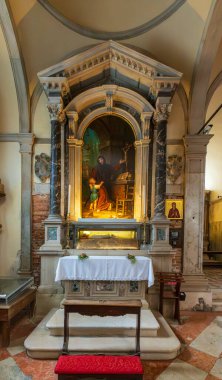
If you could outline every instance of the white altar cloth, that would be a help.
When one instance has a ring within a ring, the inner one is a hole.
[[[99,280],[104,281],[110,280],[115,281],[137,281],[148,280],[148,287],[152,286],[154,282],[154,277],[152,263],[151,259],[143,256],[136,256],[136,263],[134,264],[125,256],[89,256],[87,259],[81,260],[76,256],[66,256],[59,259],[58,265],[57,267],[55,281],[68,280],[88,280],[95,281]]]

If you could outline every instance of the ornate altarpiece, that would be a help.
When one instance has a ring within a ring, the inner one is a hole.
[[[127,219],[114,217],[105,220],[116,230],[123,220],[137,230],[139,224],[146,232],[146,223],[151,225],[151,236],[148,243],[146,236],[142,237],[149,255],[169,253],[171,249],[169,242],[169,222],[165,216],[166,168],[166,142],[167,122],[171,108],[171,101],[182,74],[150,58],[120,44],[109,40],[52,67],[39,73],[38,77],[42,84],[48,99],[48,106],[51,122],[51,167],[50,190],[50,213],[48,218],[45,222],[45,244],[41,247],[41,251],[62,252],[64,245],[64,218],[69,214],[70,221],[76,228],[79,224],[90,223],[95,227],[98,222],[95,218],[83,218],[82,183],[83,155],[84,137],[87,130],[94,121],[110,116],[118,118],[126,123],[131,130],[134,141],[129,141],[133,145],[135,160],[135,165],[133,183],[133,206],[132,217]],[[165,269],[158,266],[158,259],[154,258],[154,266],[158,269]]]

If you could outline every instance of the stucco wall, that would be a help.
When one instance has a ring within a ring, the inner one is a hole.
[[[19,143],[0,143],[0,172],[2,183],[4,183],[6,196],[7,197],[0,199],[0,224],[2,224],[2,229],[0,233],[0,276],[11,275],[16,274],[19,264],[17,254],[20,248],[21,236],[20,238],[21,224],[21,156],[19,152]]]
[[[19,133],[19,122],[18,107],[15,87],[13,75],[12,71],[8,52],[1,27],[0,28],[0,45],[1,49],[0,54],[0,111],[0,133]],[[1,172],[0,177],[1,179]]]

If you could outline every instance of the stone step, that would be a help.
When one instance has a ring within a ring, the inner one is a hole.
[[[215,300],[221,300],[222,302],[222,289],[216,288],[218,289],[212,289],[212,298],[213,302]]]
[[[141,337],[140,341],[141,355],[141,359],[152,360],[170,360],[175,358],[180,352],[180,342],[171,329],[163,317],[158,313],[154,315],[160,326],[157,336],[149,337]],[[121,337],[117,336],[109,337],[100,337],[96,336],[84,337],[70,337],[69,342],[69,350],[71,354],[78,353],[108,353],[114,354],[131,352],[135,350],[135,337]],[[53,314],[55,313],[55,309],[53,309],[32,332],[27,338],[24,343],[28,355],[33,358],[38,359],[57,359],[61,353],[63,342],[63,336],[51,336],[49,330],[46,326],[47,322],[51,319]]]
[[[212,311],[222,311],[222,300],[213,300],[212,305]]]
[[[135,336],[136,324],[136,315],[127,315],[115,317],[107,316],[108,317],[90,316],[84,316],[77,313],[73,313],[69,315],[69,326],[70,336],[111,336],[115,335],[124,336]],[[147,310],[141,310],[141,336],[156,336],[158,330],[160,326],[153,314],[150,310],[146,309]],[[47,323],[46,326],[50,331],[50,335],[59,336],[63,336],[64,330],[64,309],[58,309],[53,315]]]

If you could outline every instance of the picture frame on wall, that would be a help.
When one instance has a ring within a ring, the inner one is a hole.
[[[165,214],[168,219],[176,220],[180,220],[183,219],[183,199],[166,199],[165,204]]]

